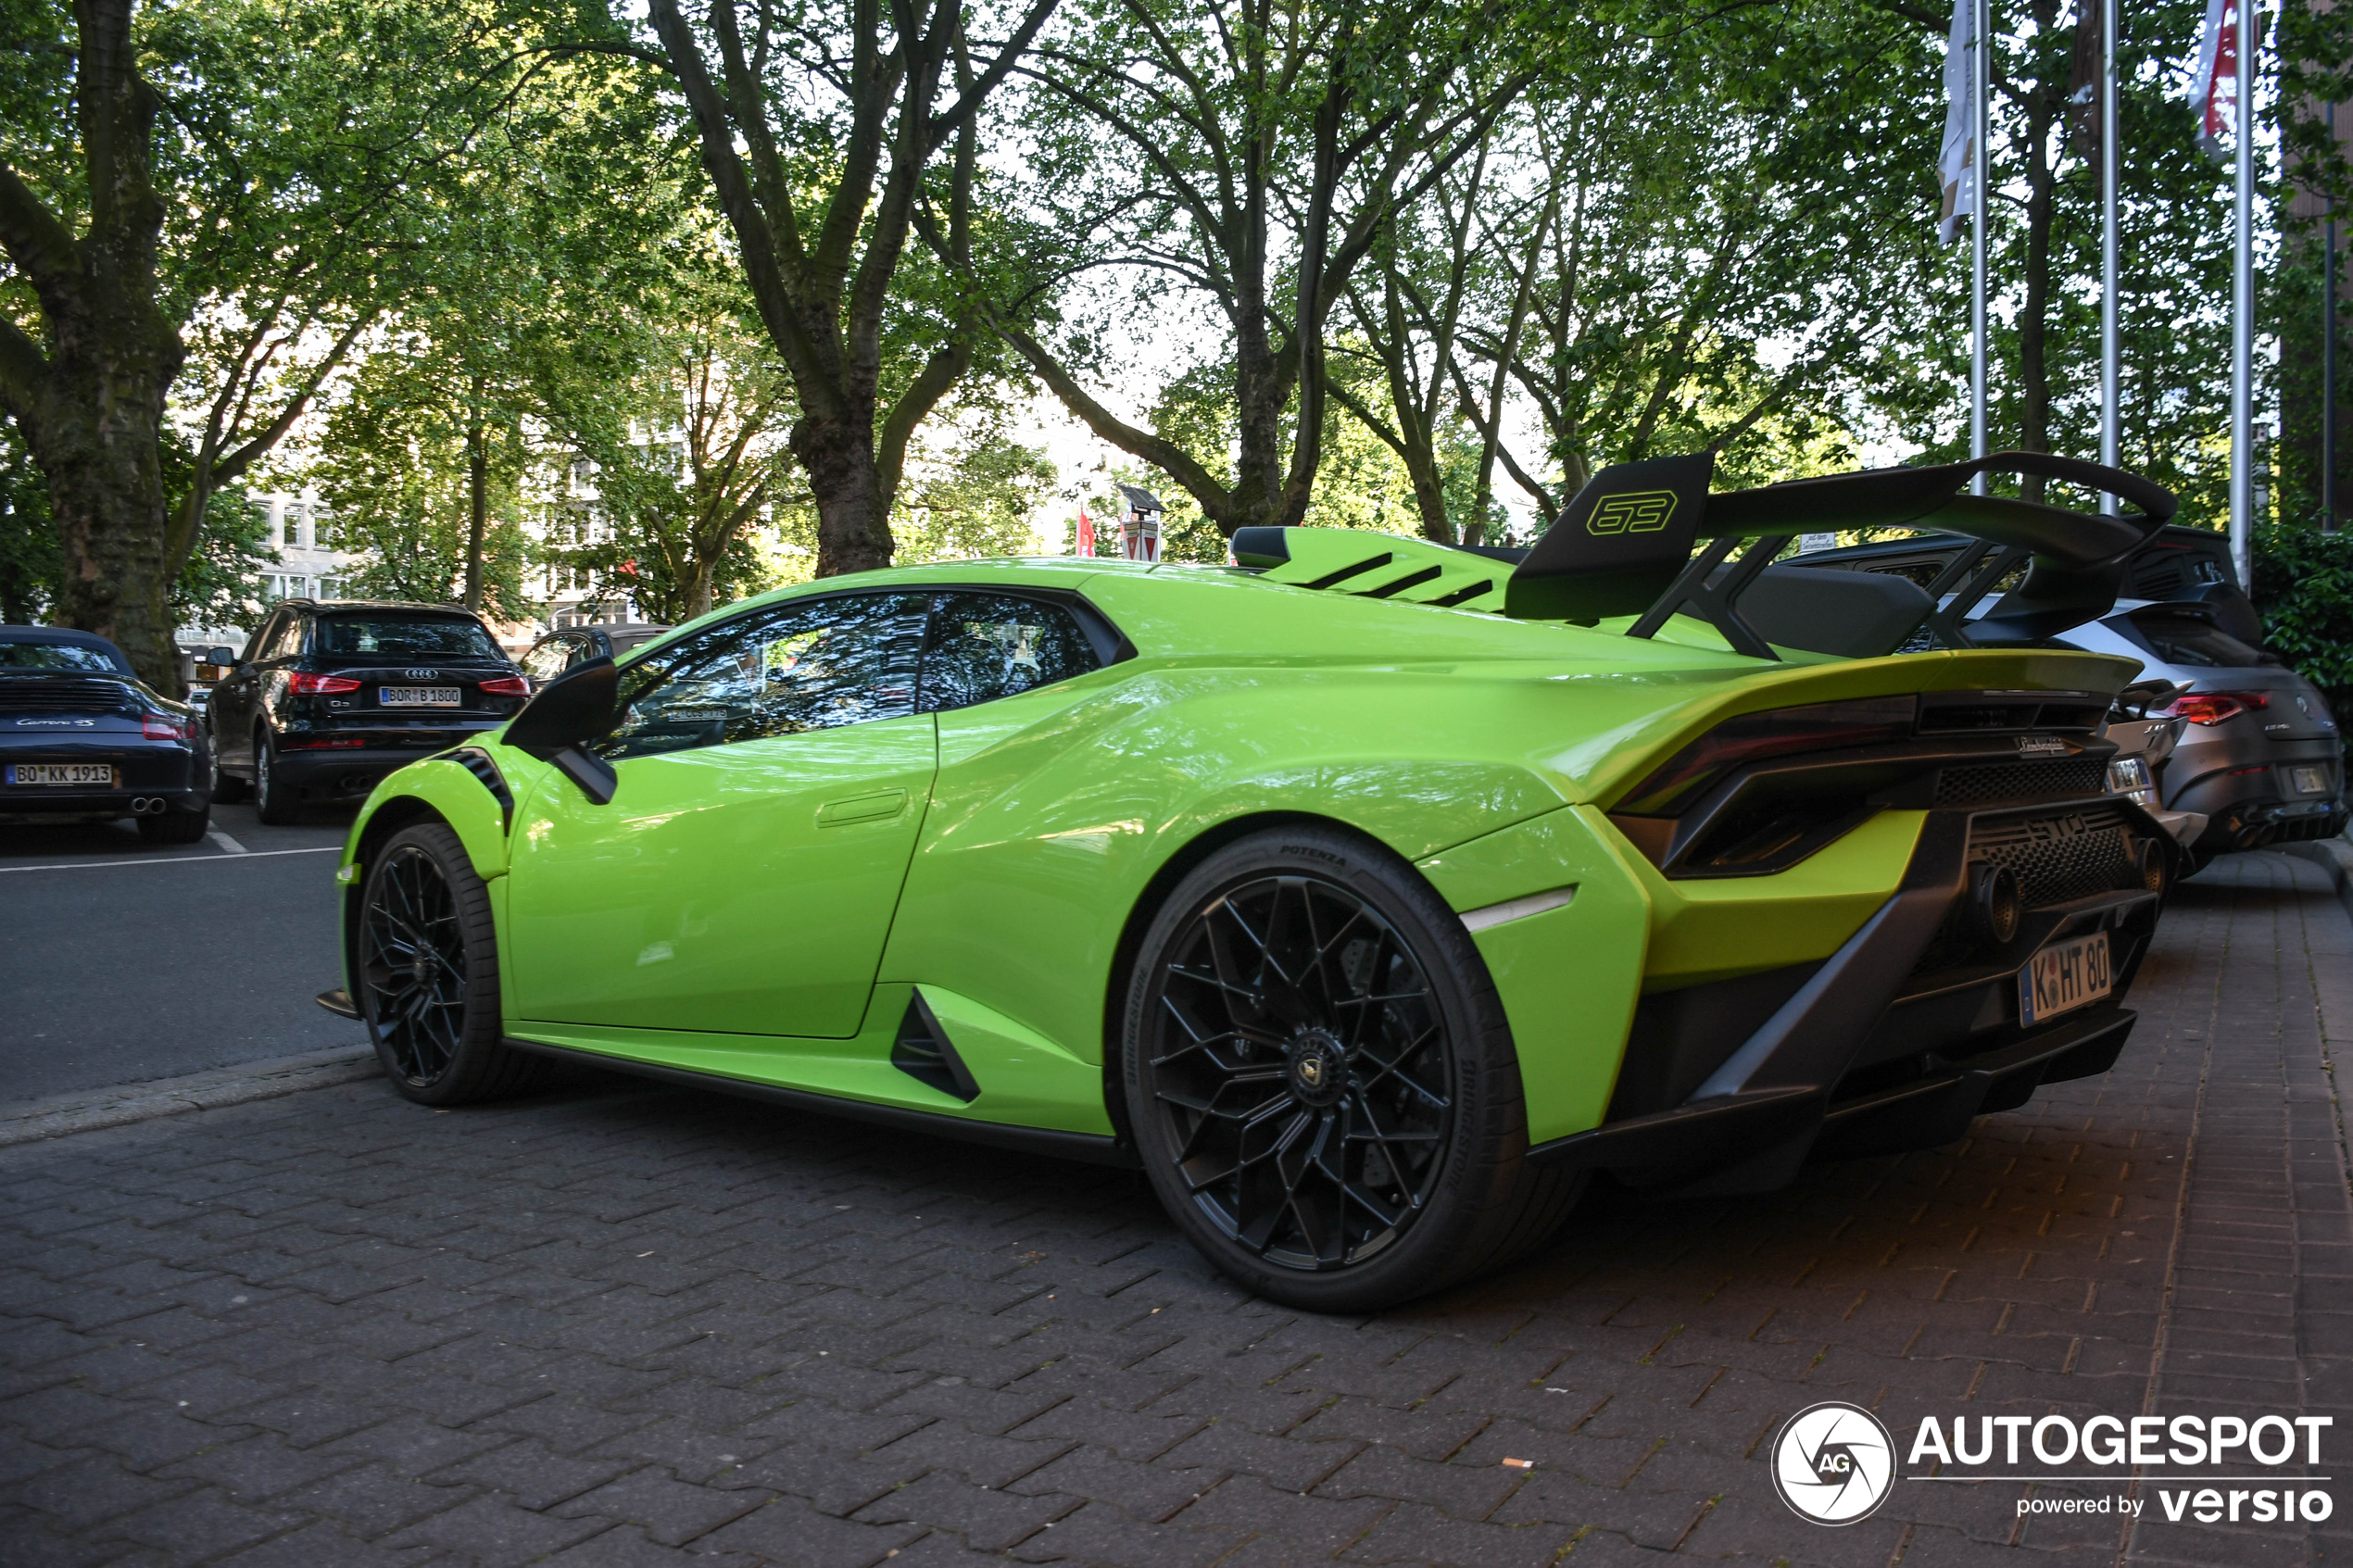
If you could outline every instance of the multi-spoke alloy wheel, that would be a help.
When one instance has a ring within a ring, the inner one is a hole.
[[[1153,1185],[1179,1226],[1222,1270],[1268,1296],[1316,1310],[1359,1311],[1407,1298],[1510,1256],[1554,1229],[1575,1195],[1576,1178],[1529,1170],[1517,1061],[1491,979],[1462,925],[1412,867],[1377,846],[1332,829],[1291,829],[1252,835],[1211,855],[1172,891],[1139,944],[1128,992],[1123,1068],[1130,1129]]]
[[[462,1040],[466,1013],[467,956],[454,895],[434,860],[420,845],[402,845],[384,858],[374,872],[361,931],[361,967],[367,991],[369,1018],[400,1077],[419,1086],[431,1086],[450,1071]]]
[[[1294,1269],[1328,1269],[1364,1261],[1396,1242],[1425,1210],[1452,1124],[1453,1092],[1449,1032],[1421,966],[1382,915],[1342,884],[1304,874],[1260,877],[1222,892],[1191,919],[1165,961],[1159,1013],[1147,1035],[1151,1092],[1169,1130],[1172,1154],[1192,1199],[1221,1231],[1269,1262]]]
[[[427,1104],[447,1105],[511,1091],[536,1074],[537,1063],[501,1044],[495,932],[484,888],[455,832],[436,822],[405,828],[372,856],[364,885],[355,954],[359,1006],[387,1074],[402,1095]]]

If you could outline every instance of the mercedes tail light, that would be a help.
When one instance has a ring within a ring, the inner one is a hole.
[[[194,738],[194,722],[190,721],[165,714],[146,713],[142,715],[142,733],[145,739],[186,742]]]
[[[301,672],[289,673],[287,689],[290,695],[302,696],[355,693],[360,689],[361,682],[353,678]]]
[[[2218,724],[2245,712],[2260,710],[2268,707],[2268,696],[2259,692],[2193,692],[2182,694],[2161,711],[2165,716],[2183,719],[2202,726]]]
[[[521,696],[529,695],[529,682],[520,675],[484,680],[479,683],[479,690],[487,695],[508,696]]]

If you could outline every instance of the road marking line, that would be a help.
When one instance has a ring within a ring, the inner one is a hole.
[[[340,852],[340,846],[271,851],[246,852],[241,856],[208,855],[71,863],[52,865],[0,867],[0,874],[70,869],[95,869],[118,866],[143,866],[158,864],[200,862],[218,863],[289,855]]]
[[[218,829],[208,829],[207,836],[227,853],[236,855],[248,853],[246,847],[232,836]]]

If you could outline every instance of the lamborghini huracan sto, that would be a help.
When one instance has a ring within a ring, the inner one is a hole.
[[[728,607],[628,654],[568,669],[503,727],[390,775],[368,799],[341,859],[346,987],[321,999],[363,1020],[398,1091],[433,1106],[510,1093],[564,1058],[874,1122],[1143,1170],[1179,1230],[1233,1279],[1306,1309],[1359,1311],[1429,1291],[1543,1243],[1594,1173],[1656,1192],[1753,1192],[1787,1183],[1806,1161],[1938,1145],[2050,1083],[2107,1071],[2133,1022],[2122,1005],[2176,863],[2171,840],[2131,797],[2108,793],[2103,719],[2135,664],[2050,642],[2113,604],[2122,559],[2172,512],[2169,494],[2131,475],[2037,455],[1884,470],[1711,495],[1705,457],[1604,469],[1530,551],[1470,550],[1353,530],[1243,529],[1225,568],[1067,558],[971,561],[826,579]],[[1970,539],[1938,583],[1774,565],[1799,532],[1912,526]],[[2121,517],[1961,493],[1980,470],[2035,472],[2129,502]]]

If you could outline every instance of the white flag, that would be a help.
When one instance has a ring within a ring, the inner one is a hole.
[[[2236,131],[2236,47],[2239,6],[2234,0],[2208,0],[2204,28],[2190,85],[2190,105],[2197,117],[2196,142],[2209,156],[2221,160],[2230,157],[2223,144],[2224,133]]]
[[[1949,108],[1938,161],[1942,190],[1939,233],[1941,243],[1949,246],[1957,236],[1961,220],[1976,211],[1972,110],[1977,54],[1973,24],[1973,0],[1955,0],[1944,76]]]

